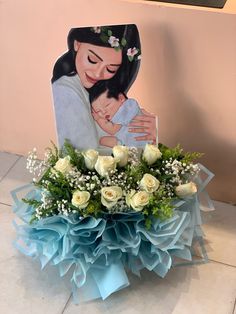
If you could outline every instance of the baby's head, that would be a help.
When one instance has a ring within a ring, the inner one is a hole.
[[[127,98],[125,94],[120,92],[116,95],[110,95],[109,91],[107,90],[106,90],[95,99],[93,101],[91,104],[92,105],[92,109],[96,112],[102,117],[107,119],[111,119],[124,102]]]

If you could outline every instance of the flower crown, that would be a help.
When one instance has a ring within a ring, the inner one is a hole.
[[[121,50],[126,47],[127,43],[126,39],[123,37],[120,42],[120,40],[114,36],[113,35],[112,31],[107,27],[101,26],[103,27],[93,27],[92,26],[91,31],[97,34],[100,34],[100,38],[103,43],[109,43],[113,49],[114,48],[117,51]],[[141,58],[141,53],[140,49],[139,49],[135,47],[131,48],[128,48],[127,51],[127,55],[128,59],[130,62],[140,60]]]

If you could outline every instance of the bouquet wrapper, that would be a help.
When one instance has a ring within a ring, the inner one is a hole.
[[[201,210],[213,210],[214,208],[210,199],[205,190],[206,185],[210,182],[214,175],[202,165],[199,165],[201,170],[196,180],[198,187],[198,193],[189,199],[176,202],[174,214],[170,219],[163,221],[153,218],[151,229],[146,229],[143,215],[137,212],[113,214],[107,217],[99,218],[90,217],[82,218],[75,214],[69,216],[59,215],[41,219],[30,224],[30,220],[34,209],[29,205],[21,201],[22,195],[26,198],[35,198],[40,200],[42,191],[29,184],[18,188],[11,192],[14,201],[13,210],[22,222],[21,224],[14,222],[17,234],[14,244],[16,248],[26,255],[40,260],[42,269],[48,264],[58,267],[61,278],[67,274],[70,278],[74,302],[78,303],[99,298],[105,299],[112,294],[130,285],[127,275],[128,270],[140,277],[140,271],[145,268],[161,277],[165,276],[169,269],[173,266],[207,262],[207,256],[203,241]],[[195,261],[193,257],[193,245],[195,241],[199,242],[202,252],[202,258]],[[200,199],[205,199],[207,206],[202,207]],[[180,258],[185,261],[177,263],[175,258]]]

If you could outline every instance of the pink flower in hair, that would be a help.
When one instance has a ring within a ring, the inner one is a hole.
[[[113,36],[110,36],[108,42],[111,46],[112,47],[119,47],[120,43],[119,45],[119,39]]]
[[[127,51],[127,56],[129,57],[133,57],[137,54],[138,54],[139,51],[138,50],[136,47],[132,47],[134,48],[129,48]]]

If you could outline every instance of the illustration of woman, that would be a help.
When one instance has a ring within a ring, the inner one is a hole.
[[[140,41],[137,27],[132,24],[127,25],[118,25],[114,26],[75,28],[70,31],[68,37],[68,51],[57,60],[53,70],[52,86],[58,138],[59,146],[63,145],[65,138],[69,139],[74,146],[81,149],[93,148],[97,149],[101,147],[99,143],[99,132],[92,115],[90,98],[96,99],[103,93],[108,81],[110,86],[108,94],[108,98],[113,96],[113,91],[118,91],[126,94],[136,78],[140,64],[139,56],[140,54]],[[137,134],[136,138],[137,142],[142,141],[154,142],[156,138],[156,133],[155,116],[143,111],[141,115],[137,115],[130,124],[129,132]]]

